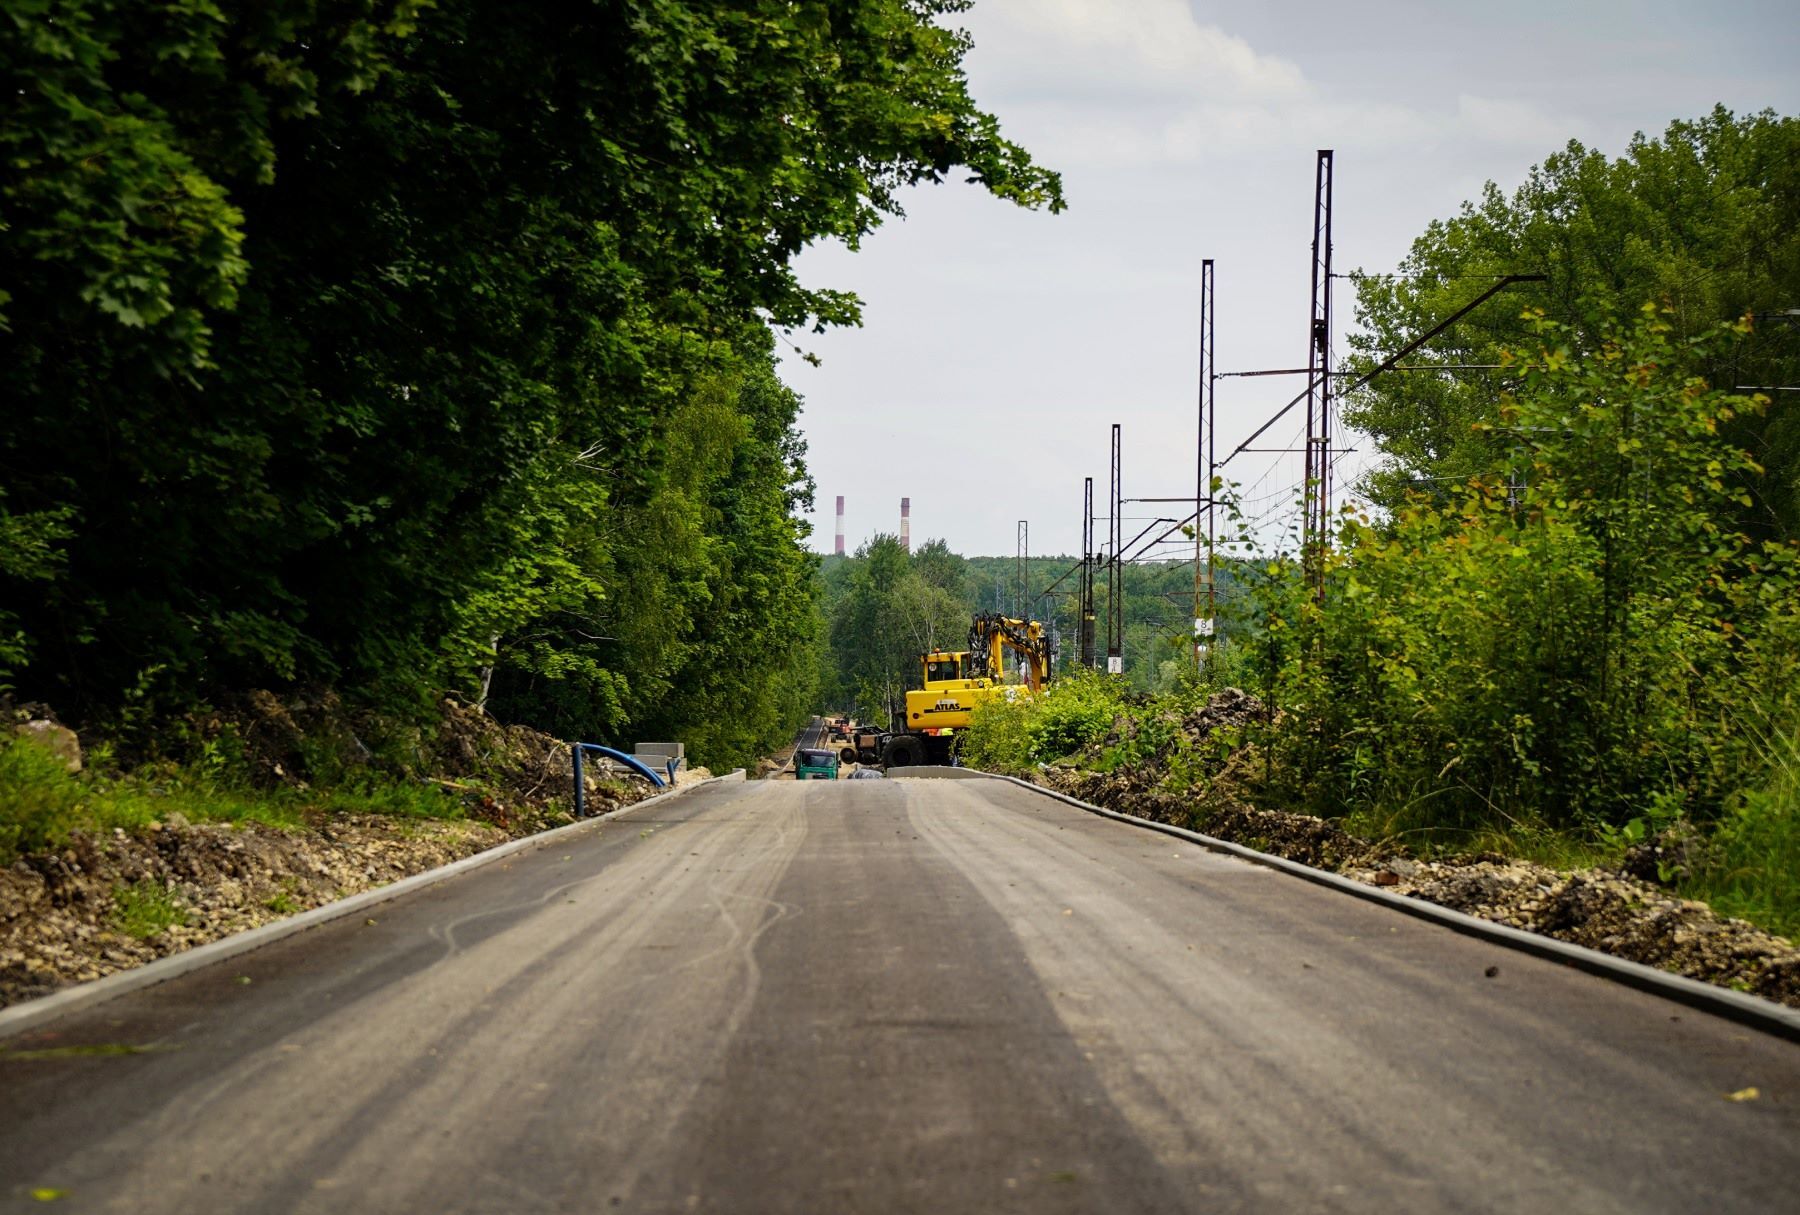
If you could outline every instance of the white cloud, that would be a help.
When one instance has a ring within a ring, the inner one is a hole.
[[[983,73],[1010,94],[1096,95],[1126,98],[1171,93],[1182,96],[1270,98],[1303,95],[1308,87],[1300,69],[1286,60],[1258,53],[1244,40],[1196,20],[1185,0],[981,0],[968,17],[980,60],[987,45],[1007,48]]]
[[[1462,94],[1458,96],[1456,124],[1461,133],[1478,140],[1504,146],[1526,146],[1548,151],[1563,145],[1580,126],[1577,119],[1549,114],[1528,101],[1488,98]]]
[[[1575,128],[1570,119],[1544,111],[1530,101],[1465,93],[1433,103],[1399,104],[1317,88],[1292,61],[1260,52],[1246,40],[1197,19],[1186,0],[980,0],[966,18],[976,41],[970,67],[979,98],[1005,115],[1009,129],[1046,162],[1066,168],[1189,164],[1281,146],[1336,147],[1364,152],[1437,146],[1451,140],[1503,149],[1559,147]]]

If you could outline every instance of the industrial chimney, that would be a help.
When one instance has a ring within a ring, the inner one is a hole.
[[[836,498],[836,511],[835,554],[841,556],[845,554],[845,497],[839,494]]]
[[[900,507],[901,514],[900,521],[900,542],[904,551],[910,553],[910,498],[902,497]]]

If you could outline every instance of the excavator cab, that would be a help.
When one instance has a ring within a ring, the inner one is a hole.
[[[963,652],[935,652],[922,655],[923,685],[928,689],[934,689],[936,685],[959,682],[965,679],[965,661],[968,655]]]

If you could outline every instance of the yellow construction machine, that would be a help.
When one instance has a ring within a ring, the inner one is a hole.
[[[1048,638],[1041,623],[982,613],[974,617],[966,651],[935,651],[921,655],[922,688],[905,693],[905,716],[882,745],[881,762],[890,767],[923,764],[950,764],[959,734],[970,726],[975,707],[996,697],[1009,697],[1040,692],[1050,678],[1051,657]],[[1017,656],[1019,682],[1005,682],[1008,651]]]

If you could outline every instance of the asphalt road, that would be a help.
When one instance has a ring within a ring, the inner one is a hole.
[[[824,741],[825,729],[823,718],[815,716],[800,732],[795,743],[787,754],[787,759],[782,768],[769,774],[768,779],[794,780],[797,751],[803,748],[816,748],[826,745]]]
[[[1683,1212],[1800,1210],[1800,1046],[1320,888],[988,780],[722,783],[632,813],[555,848],[521,855],[0,1044],[0,1207],[39,1210],[31,1189],[62,1191],[57,1210],[150,1212],[963,1212],[1378,1211]]]

